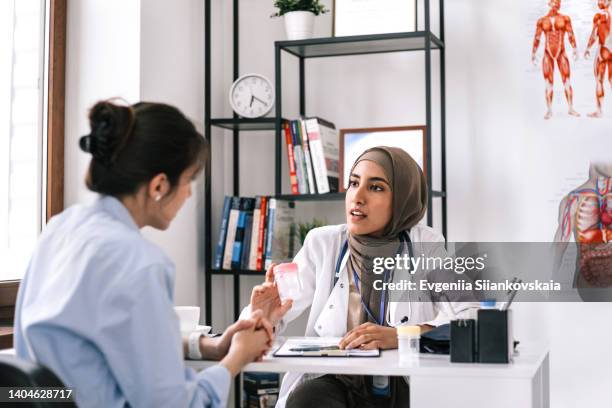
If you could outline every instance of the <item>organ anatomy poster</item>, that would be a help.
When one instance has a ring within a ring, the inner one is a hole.
[[[528,25],[533,35],[531,47],[531,60],[533,67],[529,72],[532,82],[537,77],[542,90],[541,105],[544,119],[548,120],[558,116],[598,119],[612,117],[612,107],[610,102],[612,90],[612,63],[611,0],[536,0],[531,3],[528,20]]]
[[[573,241],[577,247],[575,264],[574,286],[580,288],[612,288],[612,163],[592,163],[589,168],[589,175],[588,179],[565,196],[560,204],[559,211],[559,223],[557,231],[554,237],[556,251],[556,266],[559,267],[568,243]]]

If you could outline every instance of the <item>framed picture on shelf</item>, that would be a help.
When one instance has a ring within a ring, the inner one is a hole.
[[[344,36],[377,34],[404,32],[416,31],[417,0],[334,0],[333,7],[333,19],[332,32],[335,37]]]
[[[426,151],[426,126],[402,126],[400,127],[364,128],[348,129],[341,129],[339,136],[340,147],[339,184],[340,191],[346,191],[350,170],[353,164],[360,154],[370,148],[378,146],[388,146],[400,148],[409,153],[421,168],[424,174],[427,174]]]

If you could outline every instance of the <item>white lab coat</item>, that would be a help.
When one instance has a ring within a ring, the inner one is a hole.
[[[300,316],[307,308],[311,307],[306,328],[305,336],[336,337],[344,336],[347,331],[347,317],[349,286],[349,276],[346,266],[346,256],[342,265],[338,281],[333,285],[337,259],[347,236],[347,224],[318,227],[310,231],[305,239],[303,246],[293,260],[298,266],[302,290],[300,296],[294,299],[292,307],[286,314],[277,328],[277,333],[281,333],[288,323]],[[448,315],[438,308],[437,303],[413,301],[415,302],[389,302],[388,325],[397,326],[403,317],[409,318],[407,324],[429,324],[435,326],[450,322]],[[289,373],[283,378],[277,408],[284,408],[288,395],[302,381],[319,376],[315,374]],[[415,254],[419,252],[419,242],[444,242],[443,236],[431,228],[423,225],[416,225],[411,229],[410,238],[413,244]],[[473,305],[465,303],[451,303],[455,312],[459,315],[463,315]],[[250,305],[241,312],[241,318],[247,318],[250,313]],[[438,246],[443,249],[443,245]]]

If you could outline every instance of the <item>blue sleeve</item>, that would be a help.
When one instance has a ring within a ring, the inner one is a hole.
[[[107,311],[99,320],[97,327],[99,345],[120,388],[131,406],[156,407],[226,407],[231,378],[229,371],[224,366],[215,366],[197,374],[184,366],[182,342],[178,325],[178,320],[174,312],[167,265],[158,264],[149,266],[140,271],[133,271],[134,282],[122,282],[120,290],[112,291],[113,294],[102,300]]]

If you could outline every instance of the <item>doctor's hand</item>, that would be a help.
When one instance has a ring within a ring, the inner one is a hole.
[[[340,341],[339,346],[342,349],[351,349],[355,348],[366,349],[393,349],[398,347],[396,328],[377,325],[369,322],[360,325],[348,332]]]
[[[263,284],[255,286],[252,291],[250,303],[252,312],[261,311],[262,315],[275,327],[292,305],[292,300],[288,299],[281,303],[281,301],[277,286],[274,280],[273,268],[277,265],[272,264],[266,273],[265,281]]]

